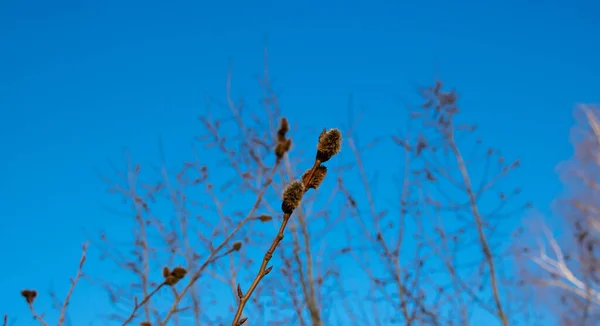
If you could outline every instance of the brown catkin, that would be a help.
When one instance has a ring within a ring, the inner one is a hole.
[[[283,195],[282,207],[282,211],[286,214],[290,214],[299,206],[303,196],[304,192],[304,185],[302,181],[297,180],[290,183],[285,189]]]
[[[302,179],[305,184],[308,184],[308,188],[310,188],[317,189],[320,185],[324,179],[327,173],[327,167],[323,165],[319,165],[315,171],[313,175],[312,180],[308,181],[307,179],[309,175],[311,170],[310,169],[308,170],[303,174]]]
[[[321,162],[325,162],[335,155],[341,150],[342,140],[342,134],[337,128],[333,128],[328,131],[325,130],[320,134],[317,146],[317,159]]]
[[[279,141],[275,148],[275,153],[277,158],[279,159],[283,157],[283,155],[291,149],[291,139],[284,139],[283,141]]]
[[[185,277],[187,273],[187,271],[185,268],[181,267],[175,267],[171,273],[171,275],[175,276],[176,278],[181,279]]]
[[[281,142],[278,142],[276,146],[274,151],[277,158],[280,159],[283,157],[286,151],[285,150],[285,143]]]
[[[33,290],[23,290],[22,292],[21,290],[21,295],[25,298],[27,303],[29,304],[33,304],[34,301],[37,296],[37,291]]]
[[[280,120],[280,125],[278,131],[278,141],[283,141],[286,139],[285,137],[290,128],[289,129],[289,124],[288,120],[284,117]]]
[[[170,275],[165,279],[164,283],[170,286],[172,286],[176,284],[176,283],[180,280],[175,277],[171,275]]]
[[[179,282],[182,279],[186,276],[187,272],[186,268],[180,267],[176,267],[166,276],[165,277],[165,284],[172,286]],[[163,277],[165,274],[167,270],[168,272],[168,267],[164,267],[166,268],[163,268]]]

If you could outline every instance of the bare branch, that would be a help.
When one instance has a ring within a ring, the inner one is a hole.
[[[66,315],[66,311],[70,301],[71,296],[77,283],[83,274],[83,267],[86,259],[86,255],[88,246],[88,243],[84,243],[82,249],[82,253],[79,264],[77,272],[75,278],[71,280],[71,285],[63,303],[62,308],[60,312],[58,324],[60,326],[65,322]]]
[[[214,261],[219,258],[218,254],[247,222],[251,220],[254,215],[256,210],[261,202],[264,195],[270,184],[279,164],[279,159],[272,168],[271,175],[258,196],[252,208],[249,212],[226,237],[211,253],[191,278],[187,285],[185,287],[176,297],[167,315],[162,322],[161,325],[166,325],[170,318],[176,312],[178,303],[180,302],[183,297],[200,277],[205,268]]]

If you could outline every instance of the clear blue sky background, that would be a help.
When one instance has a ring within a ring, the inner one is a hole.
[[[437,74],[462,94],[462,103],[470,121],[479,123],[486,139],[511,155],[522,158],[523,168],[519,176],[525,192],[543,212],[548,212],[551,200],[561,189],[553,171],[556,163],[570,155],[568,135],[575,103],[600,100],[600,3],[592,1],[431,1],[197,1],[193,2],[139,1],[55,1],[1,0],[0,7],[0,257],[3,271],[0,278],[0,313],[8,312],[18,325],[32,325],[25,305],[17,295],[22,288],[35,287],[44,294],[52,285],[63,295],[77,262],[85,236],[80,230],[117,225],[118,221],[101,208],[108,196],[94,169],[107,169],[106,157],[120,161],[124,145],[132,149],[137,159],[157,161],[157,135],[162,134],[171,161],[179,162],[178,152],[187,151],[191,137],[198,134],[197,116],[203,112],[205,94],[223,99],[228,60],[232,60],[236,78],[235,90],[253,102],[259,98],[253,76],[261,71],[264,40],[268,34],[272,75],[277,81],[285,114],[298,124],[313,128],[338,125],[346,112],[348,93],[354,93],[356,102],[370,112],[362,125],[367,136],[402,127],[402,100],[414,98],[413,81],[428,82]],[[93,287],[84,287],[76,293],[75,325],[88,325],[105,296]],[[89,266],[99,266],[92,251]],[[320,120],[306,118],[316,112]]]

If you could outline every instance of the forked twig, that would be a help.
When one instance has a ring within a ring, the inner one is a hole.
[[[33,316],[34,320],[40,321],[39,322],[40,324],[44,326],[48,326],[48,324],[44,321],[42,316],[38,315],[33,306],[33,302],[28,302],[28,305],[31,312]]]
[[[71,285],[69,290],[62,305],[59,317],[58,326],[63,326],[66,316],[66,311],[70,301],[72,294],[77,283],[83,274],[83,267],[86,257],[88,243],[84,243],[82,249],[82,253],[78,268],[75,278],[71,279]],[[43,320],[43,315],[39,315],[34,308],[33,304],[37,296],[37,291],[33,290],[21,290],[21,296],[25,299],[31,313],[34,319],[38,321],[41,325],[45,326],[49,325]],[[4,325],[6,326],[7,322],[7,315],[5,315],[4,320]]]
[[[138,304],[137,299],[136,297],[135,299],[134,308],[128,318],[124,321],[122,325],[126,325],[133,320],[138,309],[139,309],[151,299],[166,283],[164,282],[160,284],[140,302]]]
[[[191,288],[200,277],[205,268],[217,259],[221,257],[218,254],[240,230],[245,224],[253,218],[269,186],[272,182],[273,178],[280,163],[280,160],[278,159],[272,169],[266,184],[258,195],[256,200],[253,206],[244,219],[238,223],[234,230],[230,232],[228,236],[215,248],[191,278],[185,287],[176,297],[167,315],[161,324],[162,325],[166,325],[169,320],[177,310],[178,303],[180,302],[183,297]]]

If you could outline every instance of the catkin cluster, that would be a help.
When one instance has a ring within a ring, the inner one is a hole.
[[[325,128],[319,137],[317,147],[316,162],[316,166],[306,171],[302,176],[301,180],[297,180],[290,183],[285,189],[283,195],[282,210],[284,214],[292,214],[295,209],[300,205],[304,193],[309,189],[317,189],[322,183],[327,173],[327,167],[321,164],[329,160],[341,151],[342,135],[338,129],[333,128],[328,131]]]
[[[179,282],[182,279],[186,276],[187,272],[186,268],[180,267],[175,267],[171,272],[168,267],[164,267],[163,270],[163,276],[165,279],[165,284],[172,286]]]

